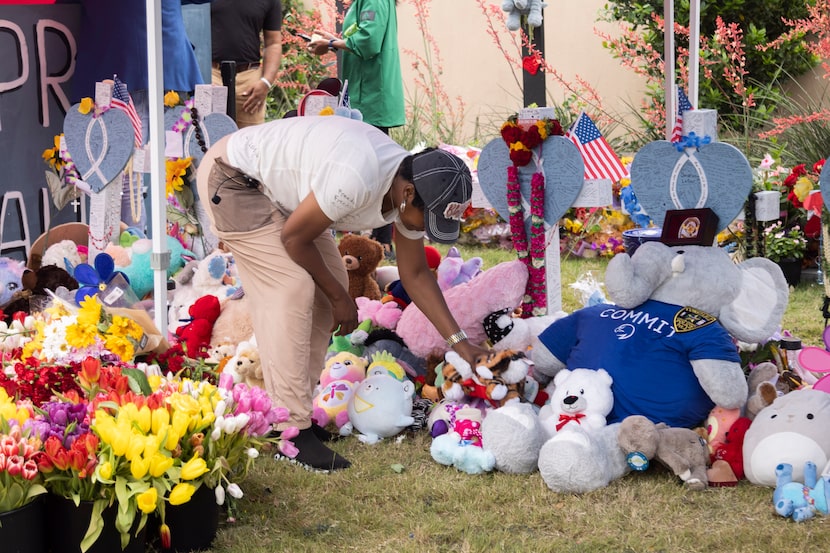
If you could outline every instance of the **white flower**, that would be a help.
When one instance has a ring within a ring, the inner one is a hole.
[[[144,372],[148,376],[163,376],[161,369],[159,365],[153,364],[151,365],[143,362],[137,363],[137,368]]]
[[[259,451],[255,448],[252,447],[247,450],[246,453],[248,457],[254,459],[258,458],[259,454]]]
[[[226,411],[226,403],[224,399],[219,401],[218,401],[214,409],[214,413],[217,418],[224,415]]]
[[[240,487],[235,483],[230,483],[227,488],[227,493],[236,499],[241,499],[244,495]]]
[[[225,501],[225,492],[224,488],[220,485],[218,485],[215,489],[215,496],[217,505],[223,505]]]
[[[221,437],[222,431],[221,429],[217,424],[212,431],[211,434],[211,440],[216,441]]]

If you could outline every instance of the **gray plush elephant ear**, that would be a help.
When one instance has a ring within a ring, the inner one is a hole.
[[[789,288],[783,273],[777,264],[766,258],[759,257],[750,259],[740,264],[741,281],[738,295],[720,311],[719,320],[730,334],[739,340],[749,343],[758,343],[766,340],[778,330],[789,300]]]

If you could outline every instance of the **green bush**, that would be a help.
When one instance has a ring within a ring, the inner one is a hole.
[[[736,23],[743,32],[744,68],[747,85],[746,94],[758,94],[762,89],[751,83],[762,83],[768,87],[777,82],[780,75],[800,75],[816,65],[818,60],[806,50],[799,36],[786,41],[778,49],[760,49],[790,30],[783,20],[807,17],[807,7],[815,1],[795,0],[725,0],[717,2],[703,2],[700,7],[701,61],[701,77],[699,85],[699,105],[718,110],[725,126],[734,130],[744,131],[746,120],[742,94],[733,87],[724,75],[724,70],[734,67],[727,52],[712,45],[719,15],[725,24]],[[646,42],[658,52],[664,52],[664,34],[652,15],[663,16],[663,2],[612,0],[606,4],[601,17],[603,21],[624,22],[643,33]],[[679,25],[689,28],[689,0],[675,2],[675,20]],[[648,93],[658,105],[664,103],[662,86],[648,89]],[[688,50],[689,43],[687,35],[675,33],[677,50]],[[662,68],[654,65],[646,68],[650,76],[659,81],[663,79]],[[755,105],[754,111],[757,115],[771,112],[771,106]],[[704,71],[711,71],[711,78],[704,78]]]
[[[321,26],[319,14],[305,8],[300,0],[282,0],[283,16],[282,36],[283,40],[282,58],[277,80],[267,99],[266,121],[283,117],[286,112],[297,108],[300,100],[308,91],[315,88],[320,81],[327,77],[336,75],[336,67],[331,61],[310,53],[306,49],[306,42],[294,33],[311,33],[313,29]]]

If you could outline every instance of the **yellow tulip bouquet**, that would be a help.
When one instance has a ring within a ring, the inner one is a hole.
[[[144,380],[131,372],[126,385],[117,381],[125,378],[118,366],[102,368],[98,383],[108,379],[108,384],[94,396],[94,414],[90,427],[100,440],[95,479],[114,493],[109,502],[117,504],[116,526],[121,534],[123,546],[129,541],[135,518],[139,517],[138,530],[145,525],[148,515],[155,513],[159,516],[162,547],[169,547],[171,530],[165,523],[165,508],[187,503],[201,485],[213,489],[218,504],[225,504],[226,494],[235,500],[243,496],[237,481],[244,477],[265,442],[274,442],[284,452],[290,455],[294,449],[292,442],[266,438],[273,424],[288,420],[288,409],[273,407],[265,391],[224,379],[219,386],[203,381],[165,377],[148,367]],[[86,536],[91,544],[100,532],[96,522],[107,501],[99,501]],[[131,378],[146,395],[139,394],[129,389]]]

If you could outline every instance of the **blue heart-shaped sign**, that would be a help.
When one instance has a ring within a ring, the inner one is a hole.
[[[82,180],[87,183],[94,192],[99,192],[122,172],[134,152],[134,131],[129,117],[122,110],[112,108],[97,116],[93,116],[93,111],[85,115],[78,111],[79,103],[70,108],[65,118],[63,128],[67,148]]]
[[[641,206],[646,210],[656,226],[661,227],[667,210],[703,208],[711,208],[718,217],[718,231],[725,229],[740,213],[752,188],[752,170],[744,155],[736,147],[720,142],[711,143],[698,148],[687,148],[681,153],[672,142],[664,141],[655,141],[643,147],[635,156],[631,166],[631,185]]]
[[[233,119],[224,113],[211,113],[201,118],[200,124],[201,134],[207,149],[225,136],[239,129]],[[194,125],[190,125],[185,132],[184,139],[185,152],[191,156],[197,166],[201,161],[204,155],[200,145],[196,137],[196,130]]]
[[[584,174],[584,166],[581,154],[572,142],[561,136],[550,136],[534,151],[542,159],[541,164],[545,178],[545,193],[544,216],[547,225],[555,225],[576,200],[583,186]],[[477,167],[478,179],[485,196],[492,206],[504,220],[510,220],[507,199],[507,168],[512,165],[507,145],[502,138],[496,138],[487,144],[480,154]],[[528,165],[519,168],[519,182],[523,203],[529,204],[531,186],[531,178],[537,167],[532,160]],[[526,222],[530,220],[530,211],[525,204]]]

